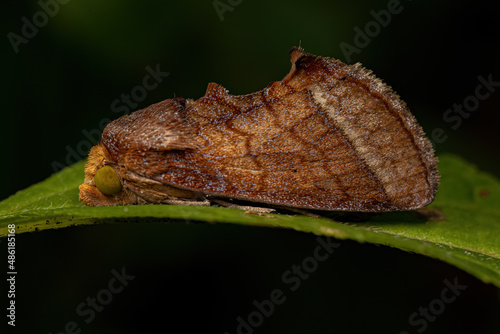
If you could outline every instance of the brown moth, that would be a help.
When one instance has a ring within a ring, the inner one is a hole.
[[[406,105],[388,86],[359,64],[347,65],[338,60],[305,53],[299,46],[290,50],[291,70],[282,81],[270,83],[265,89],[248,95],[232,96],[220,85],[210,82],[204,97],[194,100],[178,98],[168,99],[113,121],[104,130],[100,144],[92,147],[85,169],[85,181],[80,187],[80,200],[87,205],[98,206],[156,203],[207,205],[211,200],[228,198],[295,208],[366,212],[398,211],[422,208],[433,201],[439,184],[439,175],[432,146]]]

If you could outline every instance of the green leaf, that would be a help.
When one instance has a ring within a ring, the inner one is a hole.
[[[486,282],[490,282],[500,287],[500,182],[492,176],[479,171],[472,165],[451,154],[440,157],[439,169],[442,175],[441,184],[435,202],[428,207],[440,210],[446,219],[442,221],[428,221],[410,212],[388,213],[372,216],[368,222],[344,223],[326,218],[314,218],[306,216],[266,215],[247,214],[241,210],[216,207],[204,207],[161,205],[150,205],[103,207],[86,207],[78,201],[78,186],[83,180],[84,161],[67,168],[43,181],[15,194],[0,203],[0,236],[7,236],[9,224],[15,224],[17,234],[32,231],[106,222],[149,221],[153,218],[166,220],[181,219],[214,223],[224,223],[287,228],[343,239],[386,245],[440,259],[461,268]]]

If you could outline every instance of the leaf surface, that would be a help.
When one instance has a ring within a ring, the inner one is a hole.
[[[443,260],[472,274],[486,282],[491,282],[500,288],[500,183],[495,177],[479,171],[472,165],[453,155],[442,155],[440,159],[441,184],[435,201],[428,207],[442,213],[446,219],[442,221],[433,221],[425,219],[410,212],[388,213],[370,216],[368,221],[356,223],[347,223],[328,218],[314,218],[306,216],[293,216],[274,214],[262,216],[246,213],[241,210],[216,207],[206,207],[163,205],[147,205],[104,207],[86,207],[78,201],[78,187],[83,181],[84,160],[0,202],[0,237],[8,236],[8,224],[16,224],[16,234],[79,225],[86,225],[107,222],[125,223],[132,220],[146,223],[152,219],[198,221],[212,223],[228,223],[259,226],[287,228],[338,238],[385,245]],[[342,220],[342,216],[337,216],[337,220]]]

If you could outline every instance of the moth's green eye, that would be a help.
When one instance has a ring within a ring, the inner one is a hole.
[[[103,166],[95,173],[94,180],[96,186],[100,192],[106,195],[114,195],[120,192],[123,188],[119,177],[116,171],[110,166]]]

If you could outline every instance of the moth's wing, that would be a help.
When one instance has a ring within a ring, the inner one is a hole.
[[[181,98],[174,98],[165,100],[143,109],[117,119],[110,123],[103,132],[101,142],[108,150],[115,162],[119,161],[130,152],[160,151],[193,149],[199,146],[191,132],[183,120],[183,113],[186,101]]]
[[[204,193],[281,205],[329,210],[366,211],[406,210],[425,206],[433,200],[438,180],[433,152],[420,127],[397,96],[371,74],[357,66],[348,66],[332,59],[322,58],[292,50],[292,71],[280,82],[275,82],[260,92],[243,96],[230,96],[224,88],[215,84],[210,84],[204,97],[186,106],[186,120],[202,143],[199,148],[188,151],[149,152],[146,157],[137,157],[136,163],[147,162],[147,168],[141,167],[144,174],[163,183]]]

